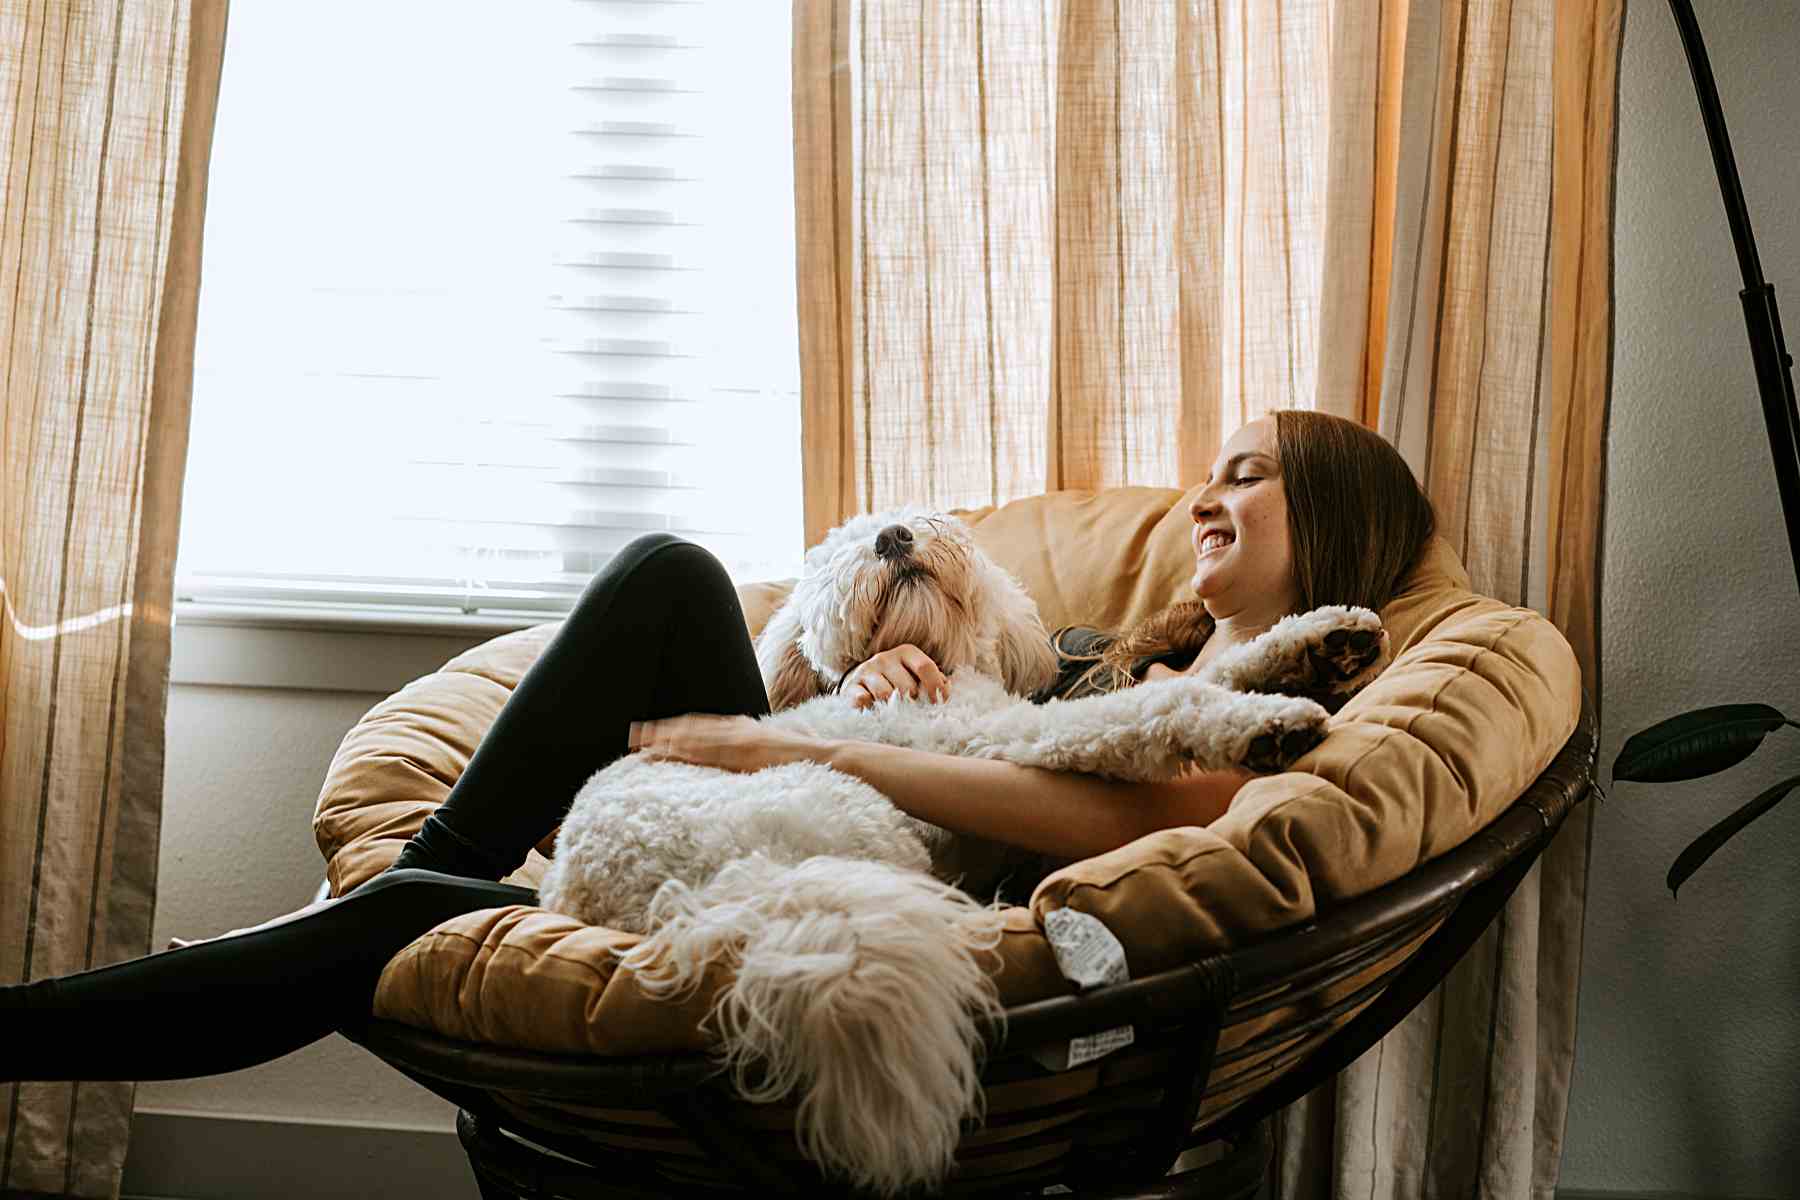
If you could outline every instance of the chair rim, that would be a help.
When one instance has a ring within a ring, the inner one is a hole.
[[[1576,729],[1549,765],[1499,818],[1449,852],[1319,918],[1271,932],[1243,946],[1137,981],[1010,1008],[1006,1025],[987,1027],[990,1049],[980,1077],[985,1088],[1047,1072],[1029,1056],[1029,1047],[1143,1020],[1140,1051],[1157,1063],[1152,1107],[1138,1109],[1125,1142],[1107,1135],[1000,1172],[952,1182],[954,1194],[990,1195],[1064,1182],[1096,1197],[1219,1195],[1211,1167],[1165,1177],[1183,1150],[1223,1140],[1238,1146],[1224,1161],[1240,1159],[1267,1117],[1343,1069],[1401,1021],[1464,955],[1516,888],[1573,806],[1594,790],[1595,717],[1585,693]],[[495,1093],[508,1090],[514,1098],[605,1102],[608,1107],[655,1110],[750,1194],[844,1195],[843,1185],[768,1157],[760,1133],[737,1125],[722,1070],[706,1052],[604,1058],[483,1046],[372,1018],[339,1030],[429,1090],[459,1105],[458,1136],[484,1189],[511,1171],[539,1196],[559,1154],[587,1167],[571,1177],[569,1196],[714,1195],[716,1184],[676,1186],[652,1153],[603,1149],[604,1169],[587,1139],[508,1110]],[[1241,1057],[1241,1046],[1217,1053],[1227,1018],[1285,1006],[1301,1015],[1298,1025],[1270,1027],[1290,1036],[1266,1041],[1267,1056],[1220,1085],[1235,1090],[1250,1075],[1261,1081],[1200,1122],[1199,1114],[1220,1061]],[[1022,1134],[1002,1152],[1064,1138],[1060,1131],[1033,1132],[1038,1114],[1013,1112]],[[1310,972],[1305,988],[1273,987],[1283,972]],[[547,1149],[526,1154],[498,1134],[503,1129]],[[1354,975],[1358,986],[1317,1009],[1329,989]],[[1095,1099],[1137,1086],[1126,1076],[1093,1092]]]
[[[1457,846],[1381,887],[1344,902],[1325,915],[1275,929],[1240,946],[1153,975],[1080,994],[1025,1003],[1006,1008],[1003,1021],[987,1027],[988,1063],[1118,1025],[1192,1020],[1209,1006],[1222,1021],[1233,1002],[1386,935],[1419,928],[1456,907],[1469,893],[1527,855],[1535,859],[1571,809],[1595,787],[1596,719],[1590,698],[1584,693],[1578,725],[1549,765],[1501,815]],[[342,1032],[385,1061],[451,1084],[527,1092],[546,1099],[581,1100],[602,1092],[624,1106],[654,1104],[716,1078],[721,1068],[707,1051],[606,1056],[576,1052],[546,1052],[461,1041],[394,1021],[372,1018]]]

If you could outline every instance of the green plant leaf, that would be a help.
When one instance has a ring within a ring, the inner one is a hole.
[[[1800,783],[1800,774],[1776,784],[1709,829],[1683,850],[1669,870],[1666,881],[1673,894],[1678,894],[1678,888],[1715,852],[1728,840],[1751,822],[1768,811]]]
[[[1763,704],[1730,704],[1699,709],[1670,718],[1629,737],[1613,762],[1613,779],[1643,782],[1668,782],[1703,777],[1731,767],[1753,753],[1767,733],[1789,722],[1778,710]]]

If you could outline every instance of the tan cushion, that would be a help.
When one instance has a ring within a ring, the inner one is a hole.
[[[1393,879],[1459,842],[1498,814],[1547,763],[1575,727],[1580,697],[1579,673],[1565,640],[1539,615],[1476,596],[1450,547],[1435,541],[1383,615],[1397,652],[1392,667],[1332,719],[1329,736],[1289,772],[1246,784],[1227,814],[1208,828],[1168,829],[1044,879],[1028,908],[1011,908],[995,981],[1009,1004],[1067,992],[1039,926],[1044,912],[1065,905],[1100,916],[1123,941],[1135,977],[1292,923]],[[704,991],[681,1006],[647,1001],[610,957],[636,939],[531,907],[465,913],[418,938],[391,961],[376,992],[375,1013],[462,1038],[541,1049],[616,1054],[690,1048],[702,1043],[695,1024],[710,995]],[[321,793],[314,828],[337,894],[380,872],[446,793],[513,686],[556,630],[550,625],[493,639],[377,705],[343,741]],[[983,547],[1023,580],[1051,626],[1074,622],[1119,628],[1182,596],[1193,565],[1186,493],[1174,489],[1122,488],[1096,493],[1059,492],[965,513]],[[747,626],[758,631],[787,591],[786,583],[741,586]],[[512,881],[534,886],[545,864],[535,853]]]
[[[1413,867],[1454,847],[1499,815],[1547,765],[1572,732],[1580,714],[1580,674],[1571,649],[1551,624],[1536,613],[1469,594],[1465,575],[1446,543],[1434,541],[1405,591],[1382,612],[1396,651],[1393,664],[1331,719],[1328,737],[1284,774],[1254,779],[1240,790],[1226,814],[1205,828],[1169,829],[1059,871],[1042,882],[1031,900],[1037,915],[1065,905],[1097,916],[1124,942],[1133,976],[1153,973],[1297,921],[1400,877]]]

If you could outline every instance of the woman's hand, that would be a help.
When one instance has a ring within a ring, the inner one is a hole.
[[[863,709],[897,694],[916,699],[923,694],[928,700],[939,701],[948,696],[949,681],[931,657],[912,644],[904,644],[877,654],[851,671],[840,688],[840,694],[849,698],[853,708]]]
[[[664,719],[631,722],[628,734],[629,749],[648,758],[673,760],[739,772],[752,772],[768,766],[801,761],[825,761],[830,743],[790,731],[785,731],[749,717],[702,714],[687,714]]]

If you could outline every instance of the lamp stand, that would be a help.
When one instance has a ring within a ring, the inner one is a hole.
[[[1670,7],[1688,59],[1744,283],[1741,293],[1754,367],[1763,408],[1797,581],[1800,585],[1800,451],[1796,451],[1800,427],[1792,374],[1793,359],[1785,349],[1774,290],[1763,278],[1720,102],[1701,35],[1689,0],[1670,0]]]

